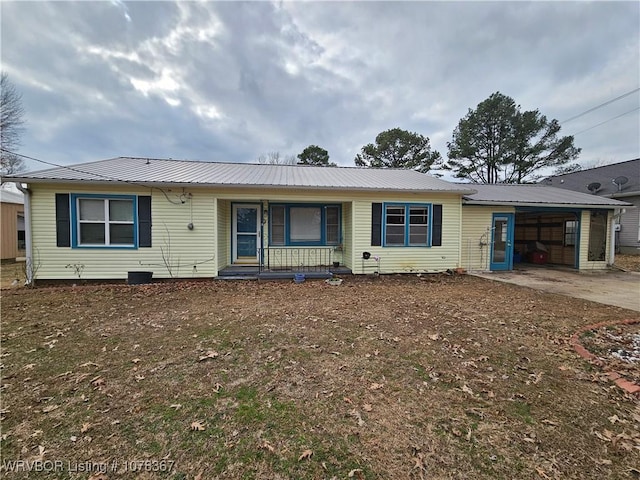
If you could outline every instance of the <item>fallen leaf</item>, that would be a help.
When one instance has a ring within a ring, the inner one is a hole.
[[[309,449],[305,449],[307,450],[304,450],[300,456],[299,455],[298,461],[301,461],[306,459],[310,459],[313,454],[313,451]]]
[[[50,405],[48,406],[43,408],[42,411],[44,413],[48,413],[55,410],[59,408],[59,405]]]
[[[87,479],[90,480],[109,480],[108,476],[102,473],[96,473],[98,474],[93,474]]]
[[[263,441],[260,445],[260,449],[266,450],[270,452],[270,453],[274,453],[275,452],[275,448],[269,442],[265,440],[263,440]]]
[[[141,375],[136,375],[134,378],[136,382],[139,382],[145,379],[145,376]]]
[[[190,429],[193,431],[204,431],[206,427],[203,421],[197,420],[198,421],[193,421],[190,426]]]
[[[371,404],[365,404],[364,403],[363,408],[366,412],[371,412],[373,408]]]
[[[359,480],[364,480],[364,475],[361,469],[352,469],[348,474],[348,478],[356,478]]]
[[[431,339],[431,340],[436,341],[440,338],[439,334],[435,333],[437,334],[431,334],[427,336]]]
[[[171,403],[170,408],[176,409],[174,410],[178,410],[183,407],[182,406],[181,404],[172,404]]]
[[[137,364],[142,360],[139,358],[134,358],[132,361],[132,363]]]
[[[538,474],[542,477],[546,479],[548,479],[550,478],[543,469],[536,467],[535,469]]]
[[[203,361],[209,359],[214,359],[218,357],[219,357],[219,353],[215,351],[210,350],[205,353],[205,355],[199,357],[198,361]]]
[[[462,390],[464,392],[470,395],[473,395],[473,391],[466,385],[463,385]]]
[[[81,433],[85,433],[91,428],[91,424],[89,423],[83,423],[81,427]]]
[[[552,426],[556,426],[559,424],[555,422],[547,419],[543,419],[541,422],[548,425]]]
[[[350,398],[346,397],[344,397],[343,400],[344,402],[349,404],[352,405],[353,403]]]
[[[383,388],[384,386],[384,384],[376,383],[372,383],[370,387],[368,388],[371,390],[378,390]]]
[[[70,439],[72,442],[76,442],[77,440],[77,436],[71,436]]]
[[[621,421],[619,417],[617,415],[613,415],[613,416],[608,417],[608,420],[613,424],[614,424]]]
[[[203,476],[204,470],[200,470],[196,476],[195,475],[194,480],[202,480]]]
[[[214,393],[219,393],[223,387],[220,383],[216,383],[215,385],[214,383],[213,389]]]

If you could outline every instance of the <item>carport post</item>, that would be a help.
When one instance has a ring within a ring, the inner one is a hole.
[[[615,219],[621,214],[620,209],[615,209],[613,214],[610,219],[609,225],[610,231],[610,248],[609,261],[608,265],[614,265],[615,259]]]

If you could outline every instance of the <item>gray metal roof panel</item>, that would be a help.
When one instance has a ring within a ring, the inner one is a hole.
[[[539,184],[492,184],[488,185],[482,184],[469,185],[476,190],[475,194],[464,195],[464,199],[466,204],[483,203],[488,203],[520,206],[525,205],[556,206],[563,205],[567,206],[620,207],[628,206],[629,204],[601,196],[557,188]]]
[[[571,173],[555,176],[548,177],[540,183],[559,188],[572,190],[589,194],[587,186],[595,182],[600,183],[601,188],[595,193],[600,196],[614,196],[618,194],[624,194],[628,192],[640,192],[640,158],[632,160],[593,168]],[[612,180],[622,176],[627,177],[628,182],[619,188]]]
[[[411,170],[358,168],[352,167],[327,167],[204,162],[177,160],[121,157],[94,162],[60,167],[9,176],[4,178],[31,183],[53,181],[108,182],[125,182],[141,184],[189,184],[203,186],[232,186],[361,190],[445,192],[462,194],[473,192],[471,188],[449,182]]]

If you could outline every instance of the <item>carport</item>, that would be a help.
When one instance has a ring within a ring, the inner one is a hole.
[[[580,270],[605,270],[614,260],[613,223],[622,208],[628,208],[630,204],[607,198],[535,184],[514,185],[506,184],[472,185],[477,193],[465,196],[463,200],[462,217],[462,243],[461,266],[472,271],[513,271],[514,265],[531,263],[541,266],[564,266]]]

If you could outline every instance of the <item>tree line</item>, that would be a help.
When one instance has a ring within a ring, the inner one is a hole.
[[[373,168],[389,168],[410,169],[425,173],[435,169],[451,171],[455,178],[484,184],[503,183],[527,183],[539,179],[537,172],[546,167],[556,167],[556,173],[565,173],[580,169],[579,163],[568,164],[577,158],[582,149],[574,147],[574,136],[559,136],[561,127],[557,119],[550,120],[538,110],[525,111],[509,96],[496,92],[469,111],[459,122],[453,133],[451,141],[447,143],[447,160],[443,159],[438,151],[432,150],[429,138],[418,133],[395,128],[378,133],[374,142],[363,146],[353,161],[357,166]],[[282,162],[277,152],[270,154],[270,162],[259,158],[260,163],[282,163],[324,166],[335,166],[329,160],[329,152],[316,145],[310,145],[297,156],[284,157]]]

